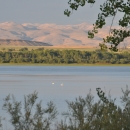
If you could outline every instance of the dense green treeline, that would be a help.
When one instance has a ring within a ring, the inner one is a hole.
[[[5,51],[0,51],[0,63],[38,63],[61,64],[70,64],[75,63],[80,64],[84,63],[85,64],[93,64],[97,63],[106,64],[130,64],[130,53],[128,52],[117,53],[113,52],[106,52],[99,50],[93,51],[89,51],[71,50],[59,50],[47,49],[41,48],[29,51],[27,48],[22,48],[18,51],[11,50]]]

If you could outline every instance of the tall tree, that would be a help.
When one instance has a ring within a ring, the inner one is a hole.
[[[110,28],[109,34],[105,39],[104,37],[102,43],[99,44],[101,48],[102,49],[106,49],[109,47],[106,44],[107,43],[109,43],[111,46],[110,45],[109,49],[114,51],[118,51],[117,46],[126,38],[130,36],[130,31],[128,27],[129,27],[130,23],[130,0],[105,0],[101,6],[100,4],[100,11],[101,11],[98,15],[98,17],[96,21],[93,25],[93,29],[90,31],[88,31],[88,38],[94,38],[95,34],[98,33],[98,29],[102,28],[105,24],[106,26],[106,19],[111,16],[112,18],[113,16]],[[88,4],[95,4],[96,0],[69,0],[68,4],[72,10],[72,11],[71,11],[67,9],[64,12],[65,15],[70,16],[70,15],[73,10],[79,10],[77,9],[81,6],[85,6],[88,2]],[[121,18],[118,22],[118,24],[120,28],[118,29],[114,28],[114,29],[111,28],[113,24],[114,19],[117,13],[122,13]],[[98,0],[97,1],[98,3]]]

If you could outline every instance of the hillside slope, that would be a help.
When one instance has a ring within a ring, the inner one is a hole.
[[[53,46],[50,44],[41,42],[31,41],[23,40],[19,40],[5,39],[0,39],[0,45],[2,46],[6,45],[13,46]]]
[[[98,34],[96,35],[94,39],[89,39],[87,34],[89,29],[90,30],[92,29],[92,25],[87,23],[83,23],[75,25],[65,25],[47,24],[36,24],[26,23],[20,24],[12,22],[3,22],[5,23],[0,23],[0,39],[15,39],[19,40],[36,41],[50,44],[54,46],[63,46],[61,47],[70,46],[77,46],[94,47],[98,47],[100,42],[102,42],[102,38],[108,35],[110,27],[108,26],[104,27],[103,29],[99,30]],[[124,43],[121,44],[121,46],[130,46],[130,41],[129,43],[130,38],[127,38]],[[17,45],[18,45],[16,41],[15,43]],[[23,42],[23,44],[27,44],[26,43]],[[28,44],[32,44],[30,43],[29,43]],[[9,43],[8,41],[7,43]]]

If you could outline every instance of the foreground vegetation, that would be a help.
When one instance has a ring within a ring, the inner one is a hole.
[[[68,109],[68,111],[63,113],[64,119],[56,123],[54,123],[55,120],[58,113],[54,104],[51,102],[48,103],[46,108],[43,108],[43,105],[41,100],[38,104],[37,102],[38,96],[37,91],[32,94],[28,95],[24,97],[24,102],[23,104],[15,99],[15,98],[9,95],[4,99],[4,103],[3,108],[10,116],[10,121],[14,129],[15,130],[130,130],[130,98],[129,93],[130,95],[130,90],[126,86],[126,90],[122,90],[123,94],[121,98],[121,103],[124,105],[120,106],[116,105],[115,100],[116,99],[112,99],[110,95],[107,98],[105,94],[100,88],[96,88],[99,99],[99,100],[95,102],[94,97],[91,93],[91,91],[89,92],[85,98],[80,97],[75,99],[75,101],[67,101]],[[1,120],[0,127],[1,129],[2,127],[2,122]]]
[[[87,51],[81,50],[83,51],[77,50],[56,50],[50,49],[38,48],[34,50],[28,50],[28,48],[24,47],[26,48],[22,48],[18,50],[20,51],[15,51],[15,49],[8,49],[8,51],[2,50],[4,51],[0,51],[0,63],[33,63],[52,64],[130,64],[130,54],[128,51],[120,53],[110,52],[98,50],[92,51]]]

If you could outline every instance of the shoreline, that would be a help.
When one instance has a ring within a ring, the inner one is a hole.
[[[0,63],[0,66],[130,66],[130,64],[48,64],[34,63],[36,64],[30,63]]]

